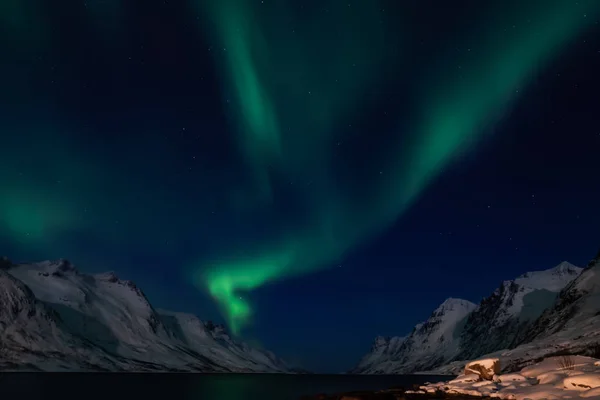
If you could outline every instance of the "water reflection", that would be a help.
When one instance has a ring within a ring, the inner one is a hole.
[[[323,393],[335,393],[359,390],[375,390],[398,386],[406,387],[421,383],[438,381],[448,377],[409,376],[308,375],[250,374],[176,374],[162,373],[150,374],[116,373],[109,374],[99,373],[80,374],[76,373],[5,373],[0,376],[0,388],[2,392],[2,398],[17,398],[21,400],[39,399],[45,397],[60,396],[61,400],[88,398],[114,400],[124,398],[130,399],[159,398],[165,400],[193,399],[200,400],[297,400],[304,395]]]
[[[202,393],[202,398],[212,398],[226,400],[236,400],[256,399],[261,397],[260,386],[265,384],[259,379],[254,379],[250,376],[237,375],[233,376],[218,375],[212,379],[204,380],[199,386]]]

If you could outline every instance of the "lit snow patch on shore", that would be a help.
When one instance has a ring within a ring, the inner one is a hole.
[[[600,398],[600,361],[590,357],[574,356],[552,357],[545,359],[539,363],[523,368],[520,372],[502,375],[495,375],[489,379],[489,373],[497,366],[498,359],[489,359],[476,361],[466,364],[464,374],[450,381],[426,385],[419,387],[421,392],[429,393],[444,392],[448,394],[495,398],[511,400],[525,400],[591,398]],[[485,366],[487,371],[480,373],[479,367],[474,369],[473,365]]]

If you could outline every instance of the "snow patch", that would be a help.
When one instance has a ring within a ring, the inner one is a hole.
[[[477,396],[488,396],[503,399],[519,400],[532,399],[566,399],[578,397],[600,397],[600,367],[596,364],[598,360],[588,357],[574,357],[574,364],[566,372],[560,357],[551,357],[531,366],[524,368],[518,373],[499,375],[492,380],[469,380],[467,374],[447,382],[441,382],[425,385],[420,388],[424,392],[433,393],[440,391],[450,394]],[[480,365],[492,368],[495,360],[479,360]]]

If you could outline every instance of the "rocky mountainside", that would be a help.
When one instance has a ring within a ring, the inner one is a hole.
[[[511,281],[505,281],[494,291],[492,295],[484,299],[469,317],[461,336],[459,353],[455,358],[461,360],[469,360],[484,354],[503,349],[514,348],[524,340],[529,328],[546,309],[552,307],[560,290],[576,278],[583,269],[564,262],[549,270],[526,273]]]
[[[393,363],[398,357],[406,337],[388,337],[378,336],[375,340],[369,353],[364,356],[356,367],[352,372],[355,373],[363,373],[367,371],[373,371],[378,368],[384,370],[389,368],[388,363]]]
[[[406,338],[378,339],[373,346],[371,352],[364,357],[361,362],[352,372],[357,373],[377,374],[396,373],[409,373],[422,370],[427,370],[439,365],[451,359],[458,352],[458,340],[467,317],[477,306],[467,300],[449,298],[437,308],[425,322],[418,324]]]
[[[561,291],[552,307],[546,310],[526,334],[525,342],[543,339],[555,335],[572,338],[578,338],[596,332],[600,333],[600,252],[588,265],[581,274]]]
[[[4,368],[52,371],[64,370],[195,371],[218,372],[290,372],[291,368],[270,352],[259,350],[234,340],[228,335],[223,326],[202,321],[193,315],[155,310],[139,287],[130,281],[120,279],[113,273],[90,275],[80,273],[68,260],[48,261],[31,264],[14,265],[4,258],[0,262],[0,363]]]
[[[539,336],[542,337],[549,328],[549,322],[542,319],[549,318],[557,326],[572,318],[574,314],[571,307],[562,306],[561,310],[568,309],[558,316],[559,312],[551,312],[563,298],[572,300],[585,291],[577,282],[581,281],[590,267],[582,273],[582,269],[565,262],[545,271],[528,272],[511,281],[505,281],[488,297],[477,306],[464,300],[461,312],[444,316],[446,323],[437,322],[440,318],[440,310],[448,301],[444,302],[424,324],[417,325],[411,334],[403,341],[396,351],[387,351],[386,341],[377,340],[371,350],[351,373],[409,373],[426,371],[443,372],[452,372],[438,368],[455,360],[469,360],[504,349],[512,349]],[[519,364],[531,352],[525,351],[521,353],[517,350],[513,364]],[[549,346],[550,351],[556,351],[563,348],[559,346]],[[598,299],[590,299],[590,304],[594,302],[598,305]],[[570,286],[578,288],[569,291]],[[591,305],[585,309],[594,309]],[[545,327],[542,333],[539,327]],[[591,282],[588,277],[584,282]],[[464,367],[464,362],[457,364]],[[435,326],[446,326],[441,328]]]

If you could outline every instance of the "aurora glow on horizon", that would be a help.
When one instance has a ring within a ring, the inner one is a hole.
[[[331,33],[331,22],[308,18],[297,26],[282,1],[276,17],[263,19],[252,13],[247,0],[223,0],[208,7],[209,17],[224,49],[224,55],[217,60],[225,65],[224,86],[227,92],[235,94],[235,118],[239,130],[238,143],[253,177],[248,200],[254,199],[253,207],[267,207],[273,201],[269,178],[277,172],[302,186],[298,192],[309,206],[306,218],[302,223],[282,227],[281,232],[268,241],[242,249],[228,249],[225,257],[217,255],[214,262],[197,264],[196,284],[206,288],[221,305],[234,332],[239,333],[252,314],[250,305],[243,297],[244,292],[275,281],[329,266],[360,241],[375,235],[401,215],[437,175],[457,156],[475,148],[477,141],[489,132],[490,122],[501,116],[542,66],[554,56],[592,20],[589,16],[600,8],[596,1],[583,1],[575,5],[557,2],[531,3],[518,12],[529,16],[528,23],[508,31],[500,17],[495,21],[480,21],[480,32],[472,54],[459,69],[430,77],[416,100],[418,117],[407,138],[391,145],[394,150],[385,175],[372,172],[370,192],[357,201],[338,188],[331,173],[334,126],[346,124],[353,110],[361,106],[361,91],[365,86],[378,84],[376,78],[383,62],[399,68],[408,62],[400,51],[397,59],[384,59],[378,46],[382,33],[380,10],[378,2],[353,6],[336,16],[336,28]],[[331,82],[331,76],[317,68],[326,65],[334,69],[344,64],[353,64],[341,79]],[[339,1],[329,1],[325,8],[339,9]],[[297,111],[292,113],[282,111],[282,104],[288,110],[291,103]],[[289,25],[300,27],[290,32]]]

